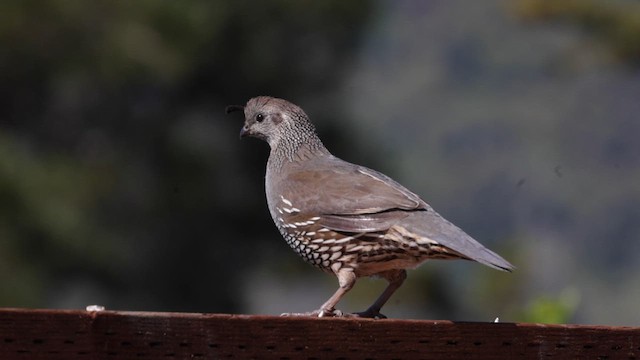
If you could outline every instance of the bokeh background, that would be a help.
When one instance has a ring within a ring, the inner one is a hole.
[[[414,190],[449,219],[517,265],[517,271],[510,275],[468,262],[431,262],[409,273],[409,279],[383,310],[390,317],[490,321],[531,321],[640,326],[640,46],[640,4],[635,0],[339,1],[1,1],[0,5],[0,307],[83,308],[91,303],[122,310],[273,314],[316,309],[337,287],[336,279],[307,265],[289,249],[272,224],[266,206],[263,181],[268,145],[254,139],[238,140],[242,117],[224,115],[225,104],[241,104],[257,94],[283,97],[301,105],[314,120],[328,148],[339,157],[380,170]],[[361,280],[339,307],[349,312],[365,309],[385,286],[382,280]]]

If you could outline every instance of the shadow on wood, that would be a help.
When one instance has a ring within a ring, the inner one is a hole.
[[[478,323],[422,320],[390,320],[303,318],[241,315],[104,311],[100,312],[44,310],[0,309],[0,359],[217,359],[224,358],[247,359],[255,358],[300,359],[497,359],[529,358],[634,359],[640,357],[640,327],[622,327],[499,323]]]

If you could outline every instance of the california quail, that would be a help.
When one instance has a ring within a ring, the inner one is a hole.
[[[385,318],[379,311],[406,278],[406,269],[415,267],[429,259],[460,259],[473,260],[499,270],[511,271],[514,267],[500,256],[486,248],[457,227],[442,217],[418,196],[390,178],[376,171],[344,161],[334,156],[325,148],[308,117],[301,108],[283,99],[261,96],[249,100],[245,106],[229,106],[226,111],[244,110],[245,120],[240,137],[251,136],[267,141],[271,148],[266,170],[266,193],[269,210],[278,229],[288,244],[309,263],[325,271],[337,275],[340,288],[317,310],[307,313],[289,315],[334,316],[343,315],[334,307],[353,286],[359,277],[376,275],[384,278],[390,283],[382,294],[366,311],[351,315],[365,317]]]

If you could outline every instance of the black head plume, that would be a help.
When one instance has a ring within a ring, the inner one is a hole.
[[[238,111],[244,111],[244,106],[240,105],[230,105],[225,108],[225,113],[228,114]]]

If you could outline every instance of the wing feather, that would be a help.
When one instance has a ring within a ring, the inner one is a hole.
[[[429,206],[418,196],[387,176],[374,170],[346,162],[334,157],[336,161],[332,161],[329,166],[325,163],[317,163],[301,169],[291,171],[286,179],[287,186],[280,191],[286,199],[291,199],[296,207],[303,213],[318,214],[321,218],[319,223],[328,228],[339,231],[351,232],[384,231],[406,217],[413,211],[425,211],[430,210]]]

